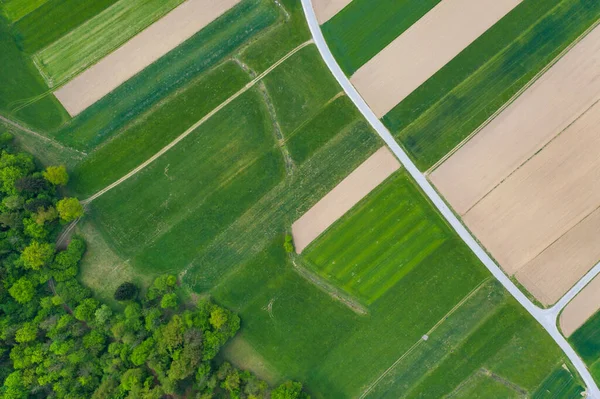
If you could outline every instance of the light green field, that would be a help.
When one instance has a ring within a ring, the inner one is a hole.
[[[369,305],[384,294],[414,268],[426,260],[445,242],[451,237],[447,228],[428,204],[419,199],[419,192],[403,173],[395,175],[386,183],[355,207],[328,231],[326,235],[312,243],[304,252],[304,257],[317,273],[336,284],[348,292],[354,294]]]
[[[600,2],[587,0],[524,0],[524,1],[387,114],[382,120],[404,147],[421,170],[427,170],[482,124],[570,44],[600,18]]]
[[[2,12],[9,21],[13,23],[17,21],[33,11],[44,4],[47,0],[4,0],[0,5]]]
[[[49,87],[54,87],[66,82],[82,71],[119,47],[139,32],[159,19],[182,2],[184,0],[119,0],[114,4],[41,50],[34,55],[34,60]]]

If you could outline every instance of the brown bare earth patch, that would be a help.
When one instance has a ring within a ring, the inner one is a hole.
[[[564,335],[568,337],[580,327],[593,315],[600,309],[600,276],[596,276],[564,309],[560,316],[559,321],[561,329]]]
[[[600,119],[600,28],[596,28],[572,49],[498,116],[444,162],[429,176],[432,181],[508,274],[514,275],[543,304],[548,305],[558,301],[600,258],[596,237],[600,232],[600,158],[597,150],[600,146]]]
[[[457,55],[515,7],[523,0],[446,0],[441,2],[358,70],[351,78],[352,83],[378,117],[382,117]]]
[[[319,24],[323,24],[333,17],[351,2],[353,0],[313,0],[313,5]]]
[[[572,49],[499,115],[429,175],[430,179],[451,204],[457,213],[463,215],[479,200],[571,123],[600,97],[600,28],[596,28]]]
[[[590,269],[595,265],[600,258],[600,247],[597,242],[600,235],[600,209],[597,209],[582,221],[553,243],[536,257],[522,267],[516,274],[517,279],[544,305],[550,305],[557,301]]]
[[[59,89],[54,94],[63,105],[71,116],[75,116],[173,49],[227,11],[242,0],[187,0],[158,21],[148,27],[123,45]]]
[[[315,239],[363,198],[401,166],[399,162],[387,147],[382,147],[372,155],[318,202],[292,225],[292,232],[296,252],[300,253]]]
[[[600,146],[600,136],[597,129],[600,124],[600,103],[598,103],[535,156],[514,173],[463,216],[466,223],[496,258],[508,273],[513,274],[592,212],[600,205],[600,157],[598,153]]]

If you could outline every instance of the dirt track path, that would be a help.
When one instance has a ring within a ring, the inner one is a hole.
[[[82,201],[83,204],[88,204],[102,195],[116,187],[135,175],[145,168],[184,139],[196,129],[203,124],[213,116],[240,96],[252,88],[277,67],[303,48],[314,42],[310,40],[295,48],[247,84],[241,89],[226,100],[185,131],[179,136],[143,163],[118,180],[109,185],[88,198]]]

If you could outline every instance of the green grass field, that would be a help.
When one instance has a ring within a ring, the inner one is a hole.
[[[4,15],[12,24],[38,8],[49,0],[4,0],[0,5],[0,13]]]
[[[347,75],[351,75],[383,49],[436,5],[441,0],[377,0],[377,6],[373,6],[373,0],[355,0],[322,26],[322,30],[330,49],[343,70]]]
[[[0,112],[4,115],[13,115],[25,121],[35,128],[52,129],[64,123],[70,117],[53,95],[47,95],[48,89],[29,57],[20,51],[10,32],[8,22],[0,16],[0,66],[0,82]],[[19,109],[22,105],[31,101],[33,99],[39,99],[25,108]]]
[[[60,38],[39,51],[34,55],[34,59],[43,76],[50,87],[54,87],[66,82],[85,69],[113,51],[139,32],[159,19],[180,4],[184,0],[146,0],[141,2],[133,0],[119,0],[114,4]]]
[[[13,33],[21,49],[29,54],[33,54],[65,35],[89,19],[93,17],[116,2],[118,0],[48,0],[37,7],[14,23],[13,28]],[[30,2],[22,1],[22,7]],[[30,3],[39,3],[35,0]]]
[[[524,0],[523,2],[386,115],[383,119],[384,124],[394,133],[421,170],[428,169],[465,138],[493,114],[563,50],[600,18],[600,3],[592,0]]]
[[[307,121],[292,131],[284,134],[285,139],[291,156],[293,160],[296,164],[300,164],[311,157],[315,151],[331,140],[342,129],[362,117],[349,98],[345,96],[341,96],[328,103],[311,119]]]
[[[127,125],[115,136],[95,150],[75,168],[72,174],[72,189],[83,196],[89,196],[124,175],[149,158],[245,85],[251,78],[233,62],[226,62],[191,82],[176,95],[168,97],[138,117],[135,122]]]
[[[597,312],[596,314],[586,321],[584,325],[582,326],[569,337],[569,341],[585,362],[596,381],[600,381],[600,312]]]
[[[287,64],[285,68],[277,68],[264,78],[264,82],[272,98],[278,120],[284,135],[289,134],[305,120],[307,115],[317,114],[326,103],[342,90],[331,74],[327,73],[327,69],[324,62],[315,46],[309,46],[300,50],[301,56],[294,56],[293,60]],[[324,73],[309,74],[304,73],[312,67]]]
[[[304,256],[315,271],[325,278],[331,280],[348,292],[355,295],[368,304],[372,303],[384,294],[414,268],[429,258],[436,258],[434,253],[452,236],[430,205],[422,200],[416,188],[403,172],[394,176],[365,200],[353,208],[352,212],[346,215],[323,237],[312,243],[304,252]]]

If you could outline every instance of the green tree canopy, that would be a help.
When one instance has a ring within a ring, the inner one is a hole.
[[[32,300],[35,295],[35,287],[33,283],[26,277],[22,277],[12,285],[9,290],[9,294],[18,302],[22,304],[27,303]]]
[[[57,202],[57,209],[60,216],[61,220],[68,222],[72,221],[84,215],[84,211],[83,207],[77,198],[64,198]]]
[[[24,249],[21,255],[21,259],[26,267],[35,270],[39,270],[44,266],[49,264],[53,259],[55,250],[53,245],[48,243],[41,243],[37,241],[32,241],[31,244]]]
[[[62,186],[67,184],[69,178],[66,169],[64,165],[58,166],[51,166],[47,167],[43,174],[44,177],[47,181],[56,186]]]

